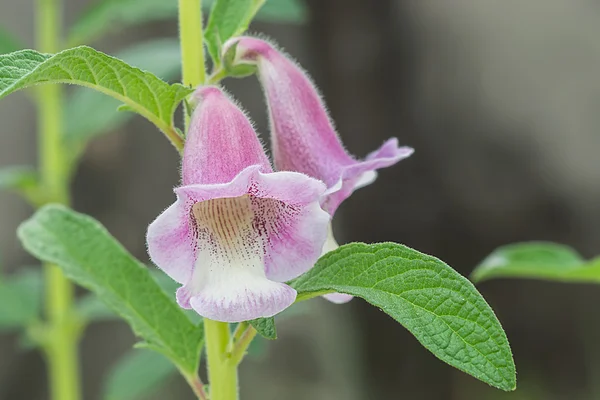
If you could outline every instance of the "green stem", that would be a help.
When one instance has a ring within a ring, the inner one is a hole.
[[[80,328],[72,313],[73,287],[57,266],[50,264],[44,264],[46,300],[46,312],[48,323],[48,334],[43,343],[49,370],[49,380],[52,400],[76,400],[80,399],[78,349],[78,343]],[[62,103],[63,91],[59,85],[47,85],[39,88],[37,94],[39,149],[39,160],[42,185],[47,202],[69,203],[67,155],[62,143],[62,118],[63,112]],[[37,37],[38,50],[51,54],[59,51],[62,4],[60,0],[38,0],[37,5],[38,28]]]
[[[204,318],[204,326],[207,358],[209,381],[209,385],[210,400],[238,400],[238,387],[237,364],[232,359],[230,355],[227,351],[231,337],[228,323],[214,321]]]
[[[232,363],[236,365],[240,364],[244,357],[250,344],[255,337],[257,333],[256,329],[252,326],[248,326],[239,337],[234,346],[230,356]]]
[[[203,39],[201,0],[179,0],[179,20],[180,40],[182,63],[182,83],[187,86],[194,87],[204,83],[206,79]]]

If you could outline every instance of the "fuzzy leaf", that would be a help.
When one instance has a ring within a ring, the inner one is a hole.
[[[478,265],[471,275],[471,279],[476,282],[494,278],[525,278],[549,280],[563,282],[588,283],[600,283],[600,257],[587,261],[582,258],[577,252],[568,246],[547,242],[529,242],[503,246],[497,249]]]
[[[493,311],[471,283],[439,259],[395,243],[384,243],[369,245],[360,242],[345,245],[321,258],[313,269],[290,283],[298,292],[300,299],[331,292],[347,293],[362,298],[379,308],[400,323],[412,333],[422,345],[443,361],[495,387],[508,391],[516,388],[516,373],[509,344],[502,328]]]
[[[277,339],[277,335],[274,318],[270,317],[271,318],[259,318],[254,320],[248,321],[257,331],[261,336],[269,340],[273,340]]]
[[[133,258],[106,230],[102,225],[92,218],[75,212],[63,206],[51,205],[42,208],[18,228],[18,235],[24,246],[31,254],[44,261],[56,264],[62,268],[66,275],[82,286],[87,288],[97,295],[130,324],[135,333],[145,340],[146,346],[164,354],[184,372],[189,374],[197,372],[199,356],[203,340],[201,327],[194,326],[177,305],[172,297],[168,297],[154,280],[145,266]]]
[[[241,34],[246,30],[259,9],[264,4],[265,0],[216,0],[213,5],[205,32],[205,38],[208,51],[217,67],[220,65],[220,53],[221,45],[230,38]]]
[[[141,349],[134,349],[122,357],[112,368],[105,383],[103,400],[139,400],[146,399],[154,393],[172,377],[177,373],[177,369],[170,361],[160,354]]]
[[[173,132],[173,114],[177,106],[192,90],[178,84],[170,85],[152,74],[133,67],[122,61],[85,46],[81,46],[60,52],[55,55],[44,54],[31,50],[24,50],[0,56],[0,98],[20,89],[43,83],[64,83],[80,85],[91,88],[113,97],[126,104],[153,123],[164,132]]]
[[[117,112],[121,102],[115,99],[84,88],[77,88],[69,98],[65,106],[65,139],[70,142],[74,141],[78,143],[112,131],[133,117],[131,113]],[[158,39],[135,45],[118,53],[116,57],[133,66],[149,72],[162,79],[169,80],[177,76],[180,71],[180,53],[178,41],[174,39]]]

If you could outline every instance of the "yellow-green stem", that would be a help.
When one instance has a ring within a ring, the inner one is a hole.
[[[228,323],[214,321],[204,318],[204,325],[207,360],[208,368],[210,400],[238,400],[238,387],[237,364],[231,359],[230,355],[227,351],[231,337]]]
[[[73,295],[73,287],[56,265],[44,264],[45,279],[47,330],[48,334],[43,343],[49,371],[49,382],[52,400],[78,400],[80,396],[78,345],[80,330],[78,324],[74,319],[72,311]],[[67,155],[62,143],[62,88],[57,85],[47,85],[38,88],[37,95],[39,151],[39,164],[41,179],[46,201],[69,204]],[[59,51],[62,4],[60,0],[38,0],[36,12],[37,18],[37,45],[40,52],[53,53]]]
[[[206,78],[203,37],[202,16],[201,4],[203,0],[179,0],[179,23],[180,43],[182,62],[182,83],[187,86],[194,87],[204,83]],[[189,115],[185,114],[186,128],[189,123]]]

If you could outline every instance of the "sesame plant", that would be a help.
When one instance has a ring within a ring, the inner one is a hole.
[[[44,263],[44,313],[31,304],[37,289],[18,276],[2,278],[0,294],[23,307],[11,310],[12,326],[22,327],[43,352],[47,361],[52,399],[59,400],[81,399],[77,347],[84,326],[95,318],[115,315],[124,319],[141,341],[135,346],[147,349],[143,356],[129,358],[119,368],[123,384],[132,384],[125,374],[133,369],[160,364],[162,370],[149,373],[151,379],[178,370],[198,399],[232,400],[239,399],[238,368],[257,334],[271,340],[277,339],[275,316],[297,303],[322,298],[341,305],[356,297],[375,306],[408,329],[423,346],[442,361],[498,389],[509,391],[516,388],[515,368],[507,338],[491,308],[472,284],[441,260],[397,243],[351,243],[338,246],[330,226],[338,206],[356,190],[374,183],[377,169],[389,167],[412,155],[413,149],[391,139],[361,160],[347,153],[310,75],[272,41],[244,34],[252,20],[261,13],[271,17],[296,3],[280,0],[214,0],[204,28],[202,0],[125,1],[105,0],[81,19],[61,48],[59,0],[38,0],[38,50],[17,50],[0,56],[0,97],[29,87],[38,108],[40,160],[38,170],[15,168],[1,172],[0,185],[22,194],[37,210],[16,232],[25,249]],[[143,116],[172,144],[164,149],[181,154],[181,182],[174,190],[173,203],[148,226],[146,238],[151,267],[135,259],[97,220],[69,209],[69,181],[86,140],[123,122],[130,113]],[[161,42],[166,52],[158,56],[156,43],[119,58],[82,45],[101,35],[109,22],[131,23],[166,17],[176,11],[179,19],[179,52]],[[272,160],[268,156],[242,106],[220,86],[228,78],[259,79],[270,121]],[[199,372],[201,354],[206,356],[208,383],[201,382]],[[71,281],[93,293],[76,301]],[[181,65],[182,83],[170,83],[161,79],[173,73]],[[86,87],[71,94],[66,102],[61,83]],[[183,104],[185,121],[175,121],[174,112]],[[145,55],[145,65],[137,64],[132,54]],[[0,307],[1,321],[9,312]],[[207,72],[206,54],[212,59]]]

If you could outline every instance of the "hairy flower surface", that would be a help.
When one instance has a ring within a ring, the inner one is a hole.
[[[185,146],[182,167],[182,185],[174,190],[178,199],[149,225],[147,236],[148,250],[152,261],[173,279],[184,285],[177,292],[178,303],[185,308],[192,308],[202,316],[224,322],[237,322],[275,315],[293,303],[296,297],[295,290],[283,283],[300,275],[312,267],[319,256],[326,238],[330,216],[321,209],[319,202],[326,188],[321,181],[296,172],[274,172],[250,122],[241,109],[218,87],[199,87],[194,94],[194,99],[198,104],[193,113]]]
[[[414,149],[408,147],[399,147],[397,138],[388,139],[378,150],[371,153],[363,160],[358,160],[349,154],[344,148],[315,85],[301,67],[269,42],[254,37],[240,37],[229,40],[224,46],[224,54],[234,50],[233,64],[255,64],[268,105],[275,167],[281,171],[294,171],[303,173],[323,181],[328,187],[321,201],[323,209],[333,216],[339,205],[357,189],[372,183],[376,178],[376,170],[390,166],[411,155]],[[324,296],[334,302],[340,303],[350,300],[351,296],[340,294]],[[338,247],[331,233],[323,251],[324,253]]]

